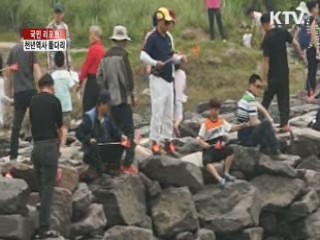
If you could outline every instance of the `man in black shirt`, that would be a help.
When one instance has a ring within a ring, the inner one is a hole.
[[[270,14],[264,14],[261,18],[261,22],[262,26],[266,32],[262,45],[263,51],[263,81],[267,87],[263,99],[262,104],[267,110],[275,94],[277,97],[280,116],[280,129],[283,131],[289,131],[287,124],[288,124],[290,108],[289,100],[289,70],[287,52],[287,43],[292,44],[304,62],[305,59],[298,42],[294,40],[290,33],[284,28],[275,28],[271,25]]]
[[[60,101],[54,95],[54,82],[52,78],[48,73],[39,80],[38,85],[40,92],[32,98],[30,109],[30,118],[32,135],[34,142],[34,147],[32,153],[31,159],[33,163],[40,189],[40,204],[41,202],[39,217],[39,239],[51,237],[58,235],[50,230],[50,223],[51,207],[58,165],[59,147],[61,132],[61,128],[63,124],[62,117],[62,110]]]

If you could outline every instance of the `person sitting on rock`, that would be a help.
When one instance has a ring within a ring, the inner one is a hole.
[[[235,181],[235,177],[229,174],[230,169],[232,164],[234,160],[234,153],[232,147],[226,144],[226,134],[232,132],[248,127],[247,123],[242,124],[233,126],[223,119],[219,117],[220,110],[221,104],[218,100],[212,99],[209,102],[210,114],[209,118],[203,123],[200,129],[198,139],[200,145],[203,149],[203,164],[208,172],[219,182],[219,186],[223,188],[228,180],[231,182]],[[218,162],[225,159],[224,174],[224,178],[220,176],[215,167],[213,163]]]
[[[102,90],[99,96],[96,107],[89,111],[84,114],[82,122],[78,128],[76,132],[76,136],[79,141],[83,144],[84,156],[84,162],[90,165],[90,169],[94,172],[93,176],[88,176],[88,181],[92,180],[94,177],[103,173],[103,168],[102,164],[103,160],[107,158],[110,159],[109,154],[113,155],[112,151],[108,154],[109,153],[100,154],[100,147],[105,146],[113,146],[112,143],[118,143],[122,140],[123,141],[127,141],[127,137],[123,135],[113,122],[109,115],[110,111],[110,104],[111,100],[110,93],[106,90]],[[107,169],[109,173],[114,173],[120,170],[120,162],[123,151],[118,154],[119,159],[112,159],[113,163],[108,164],[112,169]],[[118,148],[115,150],[118,151]]]
[[[257,101],[256,102],[256,97],[261,96],[263,92],[264,85],[260,76],[253,73],[249,79],[249,89],[245,92],[243,96],[238,103],[237,112],[237,122],[241,124],[242,123],[249,123],[251,127],[243,129],[238,132],[238,139],[241,145],[251,147],[255,147],[260,146],[262,151],[269,153],[274,157],[280,159],[284,158],[280,151],[279,144],[273,126],[273,119],[265,108]],[[258,117],[258,111],[266,118],[261,122]]]

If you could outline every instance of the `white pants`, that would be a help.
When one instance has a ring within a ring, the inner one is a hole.
[[[183,119],[183,102],[179,100],[176,100],[175,105],[175,121],[182,121]]]
[[[152,115],[151,119],[150,134],[150,139],[157,142],[168,140],[172,139],[173,133],[174,109],[174,87],[173,82],[170,83],[163,79],[157,76],[151,75],[150,78],[150,86]]]

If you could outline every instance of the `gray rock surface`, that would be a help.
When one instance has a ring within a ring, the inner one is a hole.
[[[89,207],[92,202],[93,198],[93,196],[86,183],[80,183],[77,188],[72,197],[73,218],[73,221],[75,221],[79,220],[86,215],[87,212]]]
[[[171,188],[163,190],[163,191],[160,197],[152,202],[151,212],[155,229],[156,235],[163,238],[171,238],[180,233],[187,231],[195,231],[198,226],[198,221],[195,206],[193,202],[192,196],[188,188],[184,187],[185,188]]]
[[[16,179],[0,178],[0,214],[15,214],[19,213],[24,210],[27,204],[30,192],[29,188],[25,181],[20,179]]]
[[[150,178],[157,181],[161,184],[178,187],[182,187],[187,186],[193,192],[197,192],[203,188],[203,178],[201,170],[193,164],[182,162],[181,160],[177,159],[170,158],[165,156],[159,157],[152,157],[148,159],[140,165],[140,170],[144,173]]]
[[[156,239],[153,235],[152,231],[150,230],[145,229],[131,226],[114,226],[106,232],[104,236],[104,240],[156,240]]]
[[[94,183],[91,187],[93,194],[95,198],[95,202],[102,204],[107,218],[109,227],[117,225],[132,225],[147,228],[151,228],[150,224],[150,220],[146,213],[147,212],[146,205],[146,201],[145,188],[140,176],[136,175],[122,175],[118,177],[112,178],[106,177],[99,182]]]
[[[239,231],[246,227],[257,226],[259,222],[259,217],[261,209],[261,200],[259,200],[257,191],[252,185],[244,181],[237,181],[236,183],[229,185],[223,190],[214,185],[206,186],[204,190],[195,195],[194,199],[198,213],[201,227],[212,230],[218,235],[227,235],[231,233]]]
[[[5,215],[7,216],[2,215],[1,217],[0,215],[0,238],[5,239],[30,240],[32,235],[34,234],[35,228],[34,224],[31,218],[24,217],[20,215]]]
[[[258,191],[262,204],[262,208],[265,210],[273,210],[288,207],[293,201],[304,193],[306,185],[305,182],[299,179],[294,179],[283,177],[274,176],[268,175],[263,175],[253,179],[252,183]]]
[[[199,236],[199,240],[216,240],[216,238],[214,232],[212,230],[204,229],[200,229],[198,235]]]
[[[95,234],[99,234],[103,233],[103,231],[107,224],[107,220],[104,211],[103,206],[99,204],[92,204],[89,208],[87,213],[85,217],[77,222],[73,223],[72,223],[70,231],[70,236],[73,240],[75,237],[82,236],[88,237],[90,236],[94,236]]]
[[[55,188],[54,193],[53,201],[52,205],[51,224],[52,229],[60,233],[63,237],[68,237],[71,225],[72,211],[72,196],[71,192],[67,189],[63,188]]]

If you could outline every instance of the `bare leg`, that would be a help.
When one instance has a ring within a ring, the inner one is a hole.
[[[229,176],[231,174],[229,174],[232,164],[234,160],[234,154],[233,154],[229,156],[228,156],[225,161],[224,174],[225,176]]]
[[[180,130],[179,129],[181,124],[183,120],[182,119],[180,120],[176,120],[174,124],[174,130],[177,137],[180,137],[181,135]]]
[[[222,178],[217,171],[214,165],[213,164],[209,164],[206,166],[206,170],[219,182],[223,179]]]

